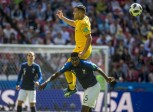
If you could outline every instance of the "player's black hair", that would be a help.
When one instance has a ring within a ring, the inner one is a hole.
[[[78,57],[78,53],[77,52],[73,52],[72,54],[71,52],[71,57]]]
[[[80,10],[85,13],[86,13],[86,7],[83,5],[78,5],[74,7]]]

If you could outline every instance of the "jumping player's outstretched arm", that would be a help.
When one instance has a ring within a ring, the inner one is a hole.
[[[87,66],[94,71],[96,71],[102,75],[108,83],[111,83],[115,81],[114,77],[109,77],[105,74],[103,70],[95,64],[91,62],[87,62],[86,60],[86,66]]]
[[[63,73],[68,70],[68,69],[71,65],[70,62],[69,62],[65,63],[65,64],[59,71],[55,73],[51,76],[43,83],[39,86],[39,90],[43,90],[50,81],[52,81],[58,77]]]
[[[39,90],[41,90],[45,89],[45,88],[49,82],[55,79],[62,74],[59,72],[57,72],[55,73],[51,76],[43,83],[39,86]]]
[[[75,27],[75,23],[74,20],[69,19],[64,16],[62,10],[58,10],[56,14],[59,18],[71,26]]]
[[[108,83],[110,83],[116,80],[112,77],[108,77],[101,68],[98,67],[97,69],[97,73],[98,71],[105,79]]]

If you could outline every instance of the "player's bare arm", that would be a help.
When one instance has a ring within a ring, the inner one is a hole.
[[[61,73],[59,72],[57,72],[55,73],[51,76],[43,83],[39,86],[39,90],[41,90],[45,89],[45,88],[50,81],[52,81],[61,75]]]
[[[97,68],[97,72],[99,72],[105,79],[108,83],[114,82],[115,81],[114,77],[109,77],[105,74],[101,68]]]
[[[83,56],[86,52],[91,44],[92,40],[92,38],[91,34],[89,34],[85,37],[87,38],[85,47],[84,47],[83,51],[79,53],[79,54],[80,59],[82,55]]]
[[[71,26],[75,27],[75,25],[74,20],[69,19],[64,16],[62,10],[57,10],[57,11],[56,15],[62,20]]]

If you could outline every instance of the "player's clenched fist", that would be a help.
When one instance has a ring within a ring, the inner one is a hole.
[[[39,81],[35,82],[35,86],[39,86],[39,82],[37,82]]]
[[[114,77],[108,77],[108,79],[106,81],[109,83],[111,83],[115,81]]]
[[[48,85],[47,84],[46,82],[42,83],[38,88],[40,90],[46,89],[44,88]]]
[[[57,10],[56,16],[57,15],[61,20],[63,16],[63,14],[62,10]]]

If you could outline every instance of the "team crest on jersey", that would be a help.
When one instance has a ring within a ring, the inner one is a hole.
[[[89,32],[88,28],[86,27],[82,30],[87,33],[88,32]]]
[[[83,74],[87,73],[86,72],[85,69],[82,69]]]
[[[25,76],[26,72],[26,68],[23,69],[23,73]]]
[[[35,71],[35,68],[32,68],[32,73],[36,72]]]

